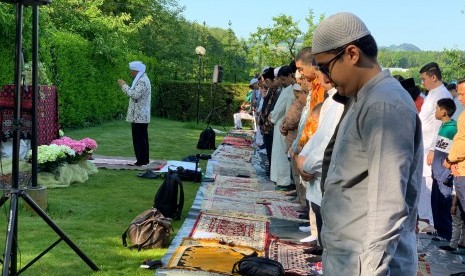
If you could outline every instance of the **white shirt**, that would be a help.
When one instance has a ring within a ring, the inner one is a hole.
[[[442,83],[441,85],[429,91],[429,92],[425,99],[420,111],[419,116],[422,123],[423,146],[424,148],[424,157],[423,176],[431,176],[431,167],[426,164],[427,154],[430,150],[434,151],[436,139],[439,129],[442,123],[441,121],[435,118],[435,113],[437,105],[437,101],[444,98],[448,98],[453,99],[450,93]]]
[[[315,178],[307,184],[307,191],[306,196],[308,200],[320,206],[322,198],[321,185],[322,161],[323,163],[324,152],[332,136],[344,110],[344,105],[337,102],[332,98],[336,91],[335,87],[327,91],[329,97],[324,101],[320,112],[319,123],[317,130],[305,145],[299,156],[305,156],[306,158],[303,167],[305,173],[314,174]]]

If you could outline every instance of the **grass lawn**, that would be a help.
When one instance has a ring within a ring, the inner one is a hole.
[[[155,193],[163,180],[140,179],[136,175],[141,171],[100,169],[98,173],[94,175],[84,184],[72,184],[69,188],[48,189],[48,213],[54,221],[101,270],[95,274],[66,243],[62,242],[22,274],[27,275],[153,275],[154,271],[138,268],[145,259],[160,259],[167,249],[153,249],[139,252],[125,248],[121,243],[121,235],[135,216],[152,206]],[[187,156],[201,152],[210,153],[213,151],[200,151],[196,149],[198,138],[206,124],[186,123],[157,118],[152,118],[152,122],[149,126],[150,148],[150,159],[179,160]],[[65,130],[65,135],[75,139],[89,137],[95,139],[99,145],[96,154],[103,155],[134,157],[129,123],[122,121],[114,121],[94,127],[72,130]],[[26,210],[24,206],[24,201],[20,199],[18,250],[18,269],[24,266],[58,238],[54,231],[46,225],[42,219]],[[185,203],[183,212],[185,217],[191,206],[199,185],[184,181]],[[0,224],[6,232],[9,201],[1,207]],[[173,238],[182,224],[182,220],[173,223]],[[5,235],[1,235],[0,242],[5,245]],[[206,161],[202,161],[201,166],[205,172]],[[217,135],[217,145],[223,139]],[[214,127],[223,131],[222,127]]]

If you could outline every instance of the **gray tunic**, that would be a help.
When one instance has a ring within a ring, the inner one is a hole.
[[[390,76],[389,71],[383,71],[365,84],[355,97],[349,101],[350,107],[340,125],[325,184],[325,193],[322,200],[321,211],[323,220],[322,241],[325,249],[323,255],[323,268],[325,275],[416,275],[417,265],[416,237],[415,230],[423,160],[421,124],[411,97],[401,86],[399,82]]]

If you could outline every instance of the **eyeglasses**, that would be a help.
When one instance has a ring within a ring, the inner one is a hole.
[[[343,55],[346,49],[346,47],[343,48],[345,49],[343,49],[338,53],[331,59],[327,62],[321,66],[317,66],[318,70],[322,72],[324,74],[329,78],[330,78],[330,70],[331,64],[341,56]]]

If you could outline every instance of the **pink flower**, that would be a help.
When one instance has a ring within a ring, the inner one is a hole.
[[[77,155],[79,155],[83,154],[86,150],[86,144],[80,141],[77,141],[65,136],[59,139],[54,140],[50,143],[53,144],[60,145],[64,145],[69,147],[74,150]]]
[[[95,150],[96,148],[97,150],[97,145],[96,141],[90,138],[85,138],[78,141],[84,143],[86,147],[86,150],[91,151]]]

